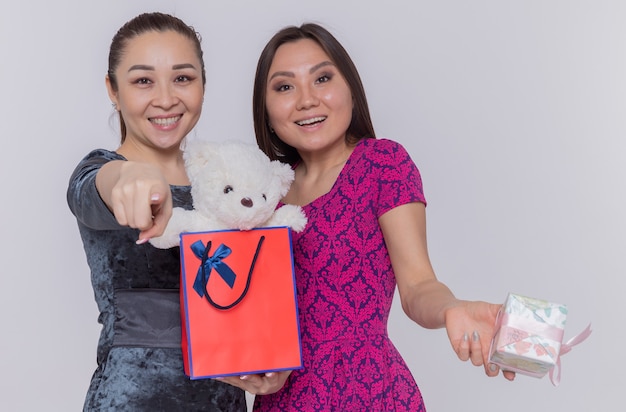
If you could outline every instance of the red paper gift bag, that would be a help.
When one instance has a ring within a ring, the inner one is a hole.
[[[182,344],[185,373],[192,379],[260,373],[302,368],[301,351],[290,229],[286,227],[270,227],[246,231],[230,230],[181,234],[180,250],[181,256],[181,312],[183,333]]]

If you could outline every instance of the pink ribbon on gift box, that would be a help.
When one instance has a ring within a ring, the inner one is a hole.
[[[554,386],[558,386],[560,384],[561,374],[561,362],[560,358],[564,355],[572,350],[572,348],[582,342],[588,338],[592,331],[591,328],[591,324],[589,324],[582,332],[572,338],[562,345],[555,366],[550,370],[549,375],[550,379]],[[556,370],[556,376],[555,373],[555,368]]]
[[[524,335],[538,335],[559,343],[562,341],[564,332],[563,328],[557,327],[546,322],[539,322],[541,321],[527,319],[523,317],[504,312],[498,315],[499,320],[496,321],[501,327],[520,331]]]

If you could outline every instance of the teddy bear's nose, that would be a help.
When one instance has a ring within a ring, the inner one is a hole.
[[[241,199],[241,203],[244,207],[248,207],[249,208],[253,206],[253,201],[249,198],[243,198]]]

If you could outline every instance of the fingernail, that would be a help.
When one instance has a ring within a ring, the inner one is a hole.
[[[467,332],[465,333],[464,333],[463,337],[463,341],[466,342],[468,341],[469,337]]]
[[[240,377],[241,380],[246,380],[248,379],[248,375],[243,375],[241,376]]]
[[[143,239],[138,239],[136,242],[137,245],[140,245],[145,243],[149,241],[148,237]]]
[[[474,331],[472,335],[472,338],[474,342],[477,342],[479,339],[479,335],[477,331]]]
[[[497,366],[495,364],[491,364],[489,365],[489,369],[491,372],[495,372],[497,370]]]
[[[153,201],[158,201],[160,198],[159,194],[152,194],[150,199]]]
[[[269,372],[265,374],[266,377],[270,377],[274,376],[274,373],[273,372]]]

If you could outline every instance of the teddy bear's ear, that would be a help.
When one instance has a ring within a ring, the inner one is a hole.
[[[273,170],[274,176],[279,179],[281,190],[281,197],[287,193],[290,186],[294,179],[295,175],[293,170],[289,164],[283,163],[277,160],[271,161],[271,166]]]
[[[195,139],[197,140],[188,141],[183,156],[185,161],[185,165],[190,178],[198,175],[200,170],[210,163],[216,150],[216,144],[208,141],[204,141]]]

